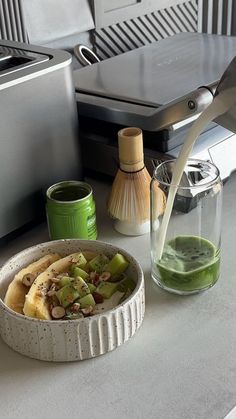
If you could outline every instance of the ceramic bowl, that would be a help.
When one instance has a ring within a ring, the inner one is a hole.
[[[0,334],[3,340],[14,350],[24,355],[41,360],[52,361],[71,361],[89,359],[104,354],[116,348],[133,336],[142,323],[145,309],[144,286],[144,279],[142,270],[138,262],[128,253],[120,248],[104,242],[72,239],[74,240],[61,240],[43,243],[24,250],[14,256],[5,263],[0,271]],[[27,317],[13,311],[4,304],[4,297],[8,286],[17,272],[35,260],[50,252],[57,252],[64,256],[78,251],[89,250],[99,253],[104,253],[111,256],[118,252],[123,254],[130,263],[128,270],[129,275],[136,283],[136,287],[130,296],[121,304],[102,313],[76,320],[40,320]]]

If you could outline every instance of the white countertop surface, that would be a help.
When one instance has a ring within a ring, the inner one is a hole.
[[[7,419],[80,419],[223,419],[236,404],[236,173],[231,176],[224,188],[224,201],[222,235],[222,263],[221,278],[213,288],[199,295],[183,297],[170,294],[157,287],[150,278],[150,250],[149,235],[134,237],[123,236],[114,230],[105,210],[105,202],[111,185],[92,180],[97,208],[98,239],[118,245],[131,253],[140,263],[145,274],[146,294],[146,311],[144,321],[138,332],[126,343],[114,351],[87,361],[68,363],[49,363],[27,358],[13,351],[0,338],[0,419]],[[17,252],[31,245],[49,240],[46,225],[40,225],[2,247],[0,257],[0,264]]]

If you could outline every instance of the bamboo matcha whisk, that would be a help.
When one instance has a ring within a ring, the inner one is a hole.
[[[124,128],[118,132],[118,143],[120,167],[113,182],[111,193],[109,197],[107,206],[109,215],[115,219],[115,229],[124,234],[131,235],[137,235],[147,233],[150,229],[150,184],[151,178],[144,164],[142,130],[136,127]]]

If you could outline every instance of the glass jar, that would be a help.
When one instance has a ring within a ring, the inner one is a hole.
[[[151,250],[152,278],[158,285],[168,291],[179,294],[191,294],[205,290],[213,286],[218,279],[220,271],[220,247],[222,200],[222,184],[218,169],[213,163],[192,159],[188,159],[181,180],[178,185],[170,185],[175,164],[175,160],[166,161],[162,163],[155,169],[151,183]],[[173,204],[168,222],[167,208],[166,203],[170,193],[173,198]]]

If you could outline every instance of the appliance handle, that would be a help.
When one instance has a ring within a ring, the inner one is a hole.
[[[161,130],[173,126],[178,123],[198,115],[205,110],[207,106],[209,106],[213,99],[217,84],[218,83],[213,83],[208,86],[202,86],[188,94],[169,103],[157,109],[149,119],[149,130],[154,131]]]
[[[89,48],[88,47],[84,45],[79,44],[74,47],[74,53],[79,62],[84,66],[91,65],[100,61],[96,54]]]
[[[90,96],[81,92],[76,92],[76,97],[78,105],[78,115],[88,116],[108,122],[112,121],[115,123],[127,126],[138,126],[144,130],[151,131],[159,131],[165,129],[170,129],[173,131],[178,128],[178,125],[184,126],[191,122],[212,102],[217,83],[205,87],[201,87],[192,92],[165,105],[156,108],[143,105],[119,101],[111,98],[96,96],[92,96],[92,101]]]

